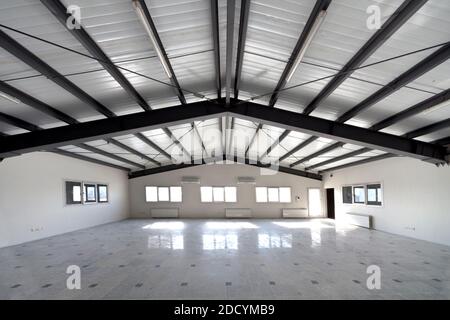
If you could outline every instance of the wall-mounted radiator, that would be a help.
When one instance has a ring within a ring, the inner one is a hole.
[[[347,213],[347,222],[350,224],[358,226],[367,228],[371,228],[372,222],[371,224],[371,220],[372,220],[370,215],[359,214],[355,213]]]
[[[177,218],[179,214],[179,212],[178,208],[152,208],[150,211],[151,217],[154,218]]]
[[[228,218],[250,218],[252,217],[252,213],[251,209],[245,208],[226,208],[225,211],[225,217]]]
[[[308,216],[308,209],[306,208],[283,208],[282,211],[282,217],[285,218],[307,218]]]

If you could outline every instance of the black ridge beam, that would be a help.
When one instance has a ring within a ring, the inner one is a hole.
[[[280,94],[280,90],[284,88],[287,82],[287,77],[289,73],[294,66],[294,64],[308,37],[311,32],[315,22],[321,12],[327,9],[331,2],[331,0],[317,0],[315,5],[296,44],[278,82],[270,99],[269,106],[273,107],[278,99]]]
[[[181,88],[174,72],[171,64],[157,30],[147,6],[144,0],[138,0],[143,11],[145,17],[151,29],[159,48],[161,51],[164,60],[171,74],[170,81],[175,87],[178,98],[182,104],[186,104],[186,101],[183,92]]]
[[[237,55],[235,76],[234,91],[234,98],[236,99],[238,98],[240,85],[243,60],[246,38],[248,27],[248,21],[250,5],[250,0],[242,0],[241,3],[240,19],[239,30],[239,34],[237,50]]]
[[[75,153],[67,151],[60,149],[54,149],[53,151],[49,151],[60,155],[61,155],[81,160],[101,165],[106,166],[125,171],[129,172],[131,170],[128,168],[124,167],[93,158],[92,158]]]
[[[392,81],[378,90],[367,98],[340,116],[336,121],[339,122],[344,123],[358,114],[372,106],[381,100],[385,98],[421,76],[447,60],[450,56],[450,43],[437,50]]]
[[[216,84],[217,92],[217,98],[221,100],[221,94],[222,88],[221,79],[220,56],[219,32],[218,8],[218,0],[211,0],[211,11],[212,27],[212,31],[214,51],[215,75]]]
[[[47,8],[59,21],[86,49],[94,57],[98,60],[98,61],[132,98],[146,111],[150,110],[150,107],[142,96],[137,91],[123,74],[119,70],[110,59],[90,36],[82,26],[78,28],[69,28],[67,22],[69,17],[71,17],[70,13],[67,13],[67,9],[60,1],[50,0],[41,0],[41,3],[47,7]]]
[[[304,114],[308,115],[318,107],[321,102],[325,99],[351,75],[349,71],[358,67],[378,49],[383,44],[402,26],[428,1],[426,0],[405,0],[381,27],[358,51],[346,64],[340,71],[340,74],[333,77],[321,91],[306,107],[303,112]]]
[[[23,103],[34,108],[35,109],[46,114],[59,120],[69,124],[73,124],[78,123],[78,121],[64,113],[25,93],[2,81],[0,81],[0,91],[18,99]]]
[[[295,163],[290,164],[290,167],[293,167],[299,164],[303,163],[319,156],[326,153],[343,146],[346,143],[341,142],[337,142],[328,146],[301,159],[294,162]]]
[[[75,146],[94,153],[99,154],[104,156],[121,162],[126,163],[138,168],[145,169],[145,166],[127,159],[116,155],[105,151],[101,149],[88,145],[84,143],[79,143],[81,144],[75,144]]]
[[[345,164],[338,166],[330,168],[320,171],[320,174],[337,170],[351,167],[376,161],[377,161],[390,158],[397,157],[397,155],[391,154],[383,154],[381,155],[372,157]]]
[[[276,140],[260,157],[259,155],[259,160],[263,159],[266,156],[274,149],[275,149],[277,145],[281,143],[289,134],[292,131],[288,130],[285,130]]]
[[[109,143],[110,143],[135,155],[152,163],[159,166],[161,165],[161,163],[134,149],[120,142],[115,139],[111,138],[106,138],[105,140]]]
[[[444,149],[439,146],[405,137],[401,137],[387,133],[374,131],[367,129],[321,118],[309,116],[285,110],[273,108],[259,104],[248,102],[243,102],[230,107],[230,115],[237,116],[245,120],[256,121],[261,124],[265,124],[277,126],[284,129],[299,131],[316,136],[320,136],[342,142],[355,144],[397,154],[397,155],[408,156],[435,163],[436,161],[440,163],[445,161]],[[450,120],[445,123],[439,124],[439,127],[444,127]],[[436,125],[432,127],[435,129]]]
[[[202,120],[216,118],[221,115],[226,113],[226,109],[221,105],[209,102],[197,102],[191,104],[159,109],[146,112],[129,114],[117,117],[102,119],[65,126],[37,131],[28,136],[21,134],[0,138],[0,157],[10,152],[13,155],[45,149],[53,149],[61,146],[108,138],[116,136],[135,133],[180,124],[197,120]]]
[[[0,30],[0,46],[13,55],[48,78],[50,80],[70,93],[100,113],[108,117],[114,117],[115,114],[99,102],[93,98],[65,77],[35,55],[4,32]]]

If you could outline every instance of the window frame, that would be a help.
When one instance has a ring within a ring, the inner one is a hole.
[[[235,186],[227,186],[223,187],[224,189],[224,202],[227,203],[236,203],[238,202],[237,197],[238,192],[237,191],[237,187]],[[234,201],[231,201],[227,200],[227,193],[226,191],[228,187],[228,189],[232,189],[236,190],[234,192]]]
[[[383,188],[382,183],[370,183],[366,184],[366,203],[367,205],[376,206],[383,206]],[[369,189],[373,189],[377,191],[375,193],[376,197],[376,201],[369,201],[369,199],[368,195]],[[381,199],[379,199],[378,189],[380,189],[381,197]],[[380,186],[377,188],[372,188],[370,187],[375,187],[373,186]]]
[[[351,185],[343,185],[341,189],[342,195],[342,203],[347,205],[349,204],[351,204],[349,205],[354,204],[353,199],[353,186]],[[344,188],[349,188],[350,190],[350,202],[345,202],[344,193]]]
[[[97,183],[97,202],[100,203],[108,203],[109,201],[109,188],[108,184]],[[106,201],[104,201],[100,200],[100,187],[105,187],[106,189]]]
[[[364,185],[359,184],[357,185],[352,186],[352,200],[354,204],[360,204],[358,205],[365,204],[366,204],[366,186]],[[361,188],[363,189],[364,201],[362,202],[356,201],[355,196],[355,189],[361,189]]]
[[[148,203],[157,203],[161,202],[166,203],[179,203],[183,202],[183,191],[182,186],[173,185],[169,186],[164,186],[146,185],[144,190],[145,192],[145,202]],[[172,191],[170,191],[174,188],[180,188],[181,192],[181,197],[180,201],[176,201],[172,200]],[[156,189],[156,199],[154,200],[149,200],[148,194],[149,196],[149,194],[147,190],[149,189],[152,188]],[[165,199],[163,200],[160,199],[160,190],[162,189],[167,189],[168,195],[168,200]]]
[[[255,202],[258,203],[268,203],[268,192],[267,187],[263,186],[261,186],[257,187],[259,186],[255,187]],[[256,189],[265,189],[265,201],[258,201],[257,193]]]
[[[64,203],[66,206],[71,205],[82,205],[83,203],[83,183],[82,181],[74,180],[64,180],[64,189],[65,199]],[[79,185],[80,189],[80,201],[73,201],[73,187],[77,185]],[[66,201],[68,200],[67,197],[68,196],[67,189],[69,183],[73,184],[72,185],[72,189],[70,194],[72,195],[72,201],[70,202]]]
[[[98,196],[97,193],[97,185],[96,183],[88,182],[83,182],[83,195],[82,199],[84,204],[90,204],[97,203]],[[89,200],[88,197],[88,192],[87,188],[91,188],[92,186],[94,190],[95,199],[93,200]]]

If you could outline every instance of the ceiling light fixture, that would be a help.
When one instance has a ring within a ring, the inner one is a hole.
[[[170,70],[169,66],[166,61],[162,49],[158,44],[157,37],[149,22],[147,18],[146,11],[149,16],[148,10],[146,10],[142,7],[142,3],[138,0],[133,0],[133,6],[140,20],[148,34],[157,54],[158,57],[168,77],[172,79],[172,74]]]
[[[319,29],[326,15],[326,11],[322,10],[317,17],[299,53],[296,58],[293,66],[289,72],[286,78],[286,82],[289,82],[298,67],[304,56],[312,40]]]
[[[7,94],[3,92],[0,92],[0,97],[1,97],[8,100],[18,104],[21,102],[20,100]]]

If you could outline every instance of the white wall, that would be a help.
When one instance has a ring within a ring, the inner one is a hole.
[[[450,245],[450,170],[449,166],[439,167],[415,159],[405,158],[393,158],[344,169],[333,172],[333,177],[328,173],[324,175],[324,188],[335,188],[336,220],[343,221],[346,212],[369,214],[373,216],[374,228],[379,230],[444,244]],[[384,202],[382,207],[346,204],[342,204],[342,186],[348,184],[370,183],[371,182],[381,182],[383,186],[383,192]]]
[[[0,247],[12,245],[84,228],[127,218],[129,214],[128,181],[126,172],[111,168],[51,153],[44,153],[39,152],[6,159],[0,163]],[[100,182],[109,184],[109,203],[99,204],[73,205],[65,206],[64,179],[72,179],[78,181]],[[32,228],[43,229],[31,232]]]
[[[136,178],[130,180],[131,217],[150,217],[150,208],[160,208],[179,207],[180,218],[223,218],[225,214],[225,208],[252,208],[253,216],[257,218],[281,218],[281,208],[307,208],[307,187],[313,187],[322,188],[322,182],[320,181],[278,172],[274,175],[261,175],[261,169],[253,166],[238,164],[210,164],[201,166],[192,167],[163,173]],[[199,176],[201,184],[182,184],[183,198],[183,203],[146,203],[145,198],[145,186],[179,186],[183,176]],[[238,176],[250,176],[255,177],[257,186],[290,186],[292,190],[292,203],[255,203],[255,184],[237,184]],[[200,186],[237,186],[237,203],[200,203]],[[295,201],[295,195],[300,195],[300,201]]]

